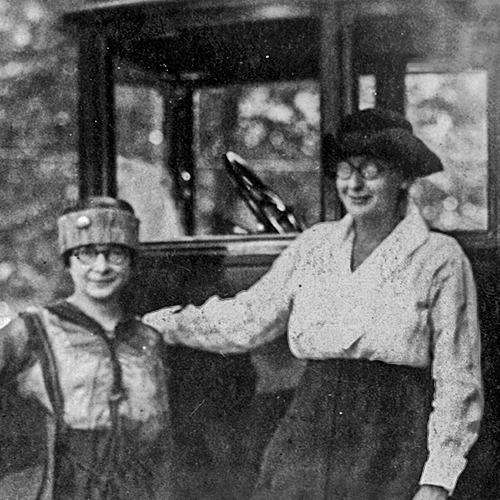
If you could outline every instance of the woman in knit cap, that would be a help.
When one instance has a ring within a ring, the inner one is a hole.
[[[46,446],[39,465],[7,476],[0,491],[1,498],[17,499],[94,500],[147,500],[160,497],[167,500],[170,441],[165,373],[159,353],[161,338],[156,331],[136,318],[122,305],[121,292],[131,277],[138,248],[139,221],[128,203],[111,198],[97,197],[85,201],[62,215],[58,220],[60,253],[73,281],[74,291],[67,299],[49,306],[28,311],[19,315],[0,331],[0,371],[3,382],[12,381],[23,396],[38,400],[46,412],[45,432]]]
[[[219,352],[244,352],[286,333],[292,354],[308,362],[292,402],[265,451],[253,500],[442,500],[451,495],[466,464],[466,455],[477,438],[482,409],[479,336],[475,286],[470,264],[460,246],[452,237],[430,231],[407,192],[414,179],[442,170],[441,160],[414,135],[411,124],[397,113],[372,108],[346,116],[341,123],[335,162],[329,165],[346,215],[341,221],[320,223],[305,231],[277,258],[269,272],[248,290],[227,301],[214,296],[201,307],[167,308],[148,314],[143,320],[159,329],[168,343],[178,343]]]

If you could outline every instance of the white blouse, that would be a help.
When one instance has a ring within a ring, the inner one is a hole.
[[[458,243],[451,237],[429,231],[417,208],[412,205],[406,217],[355,271],[350,270],[354,235],[352,218],[348,215],[340,221],[317,224],[303,233],[277,258],[269,272],[250,288],[231,299],[210,298],[202,307],[166,308],[146,315],[144,321],[160,330],[167,343],[180,343],[196,348],[226,353],[243,352],[273,339],[287,331],[290,350],[299,359],[345,358],[374,360],[417,367],[431,367],[436,389],[429,425],[429,455],[420,483],[442,486],[452,492],[466,463],[465,456],[477,437],[483,405],[480,363],[480,343],[475,286],[470,263]]]

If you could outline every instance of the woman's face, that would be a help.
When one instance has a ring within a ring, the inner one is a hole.
[[[75,287],[74,296],[95,301],[104,302],[116,298],[131,276],[131,258],[130,251],[125,247],[118,245],[87,245],[75,249],[69,259],[69,270]]]
[[[390,163],[365,156],[352,156],[341,162],[337,166],[336,186],[341,200],[346,210],[355,219],[373,219],[377,217],[391,217],[397,214],[401,190],[408,187],[408,182],[399,170],[392,167]]]

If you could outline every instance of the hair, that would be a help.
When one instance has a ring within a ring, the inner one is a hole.
[[[402,187],[400,188],[397,200],[397,205],[398,209],[402,211],[402,213],[406,213],[407,208],[410,201],[411,197],[410,191],[412,186],[416,181],[418,177],[411,172],[404,168],[400,161],[393,160],[384,158],[380,156],[372,155],[373,158],[385,161],[390,165],[391,169],[400,174],[403,180],[407,183],[407,187]]]
[[[121,199],[104,196],[91,196],[80,200],[75,204],[66,208],[61,215],[64,215],[92,208],[108,208],[126,211],[135,216],[134,208],[126,201]],[[66,268],[70,266],[70,257],[74,249],[70,249],[62,254],[61,256],[63,263]],[[131,266],[134,267],[137,255],[137,252],[131,248],[127,247],[131,257]]]
[[[412,185],[415,180],[414,178],[410,177],[408,178],[409,182],[408,187],[404,188],[401,188],[398,198],[398,206],[400,210],[401,210],[403,214],[406,213],[407,208],[411,198],[410,191]]]

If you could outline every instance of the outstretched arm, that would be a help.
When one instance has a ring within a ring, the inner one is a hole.
[[[191,347],[218,352],[233,353],[243,352],[274,339],[285,332],[292,306],[294,291],[294,271],[300,257],[299,244],[296,240],[278,257],[269,271],[248,290],[240,293],[232,299],[224,299],[214,296],[200,307],[188,306],[182,309],[178,307],[165,308],[145,315],[143,320],[160,331],[165,341],[170,344],[180,343]]]

